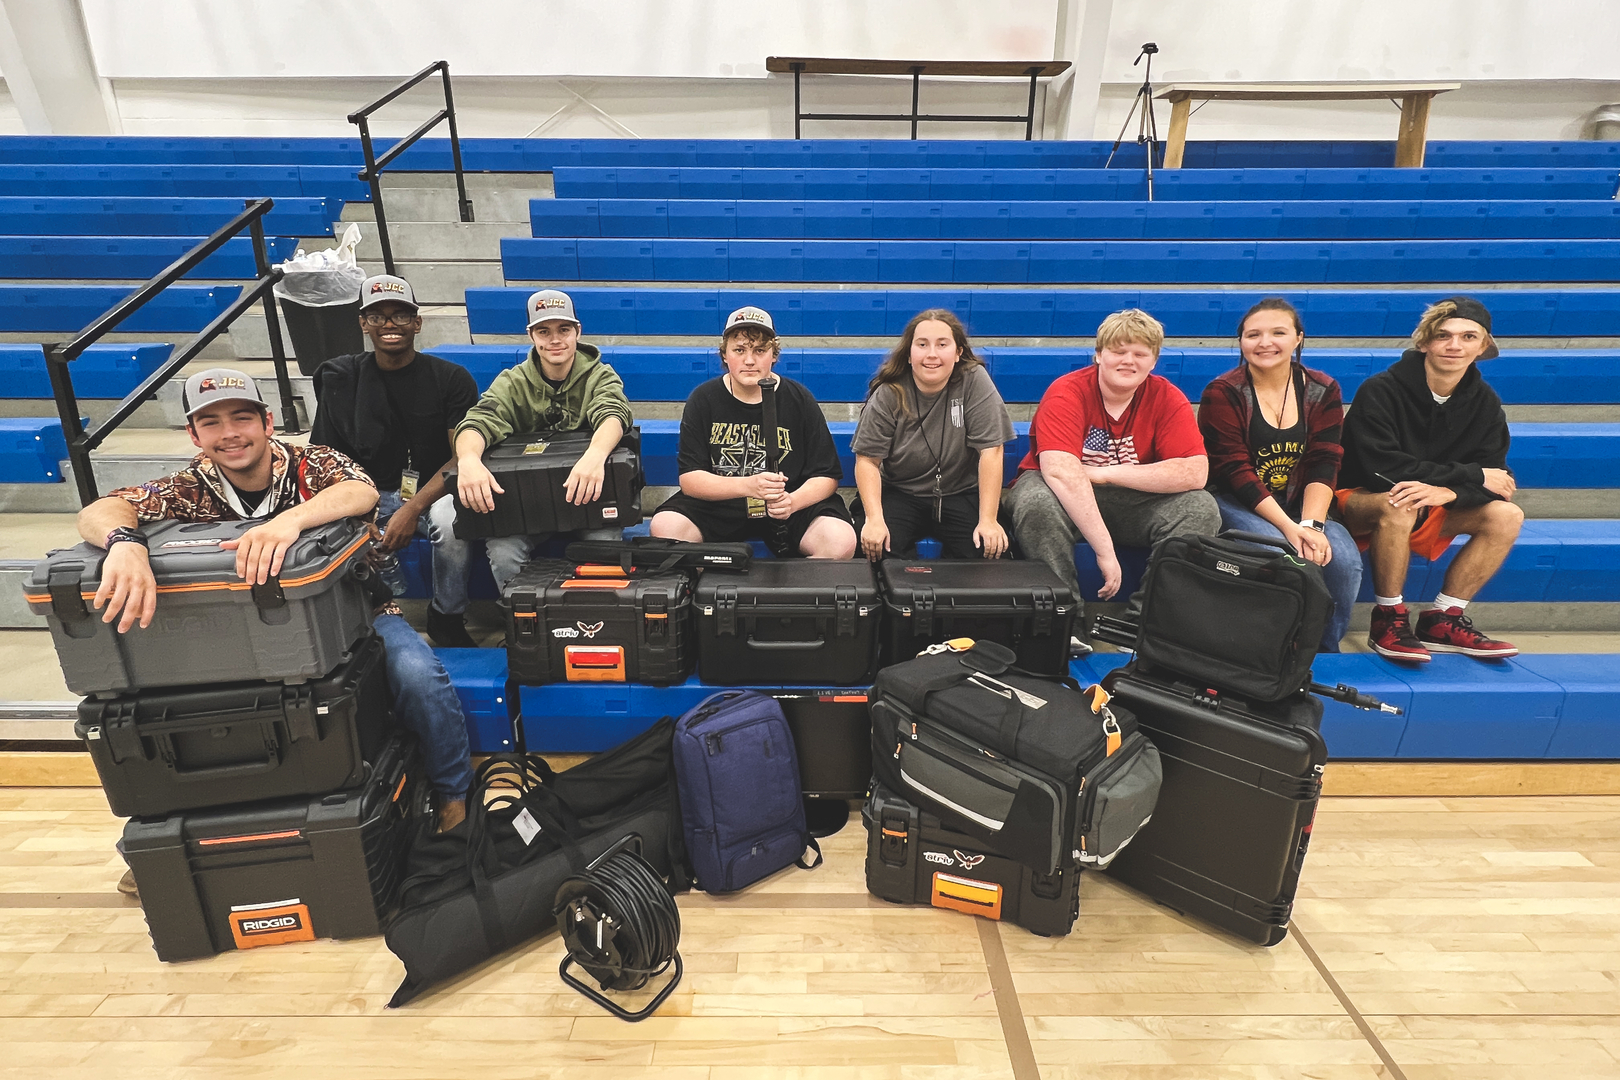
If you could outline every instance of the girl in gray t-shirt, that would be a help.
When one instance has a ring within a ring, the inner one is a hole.
[[[859,496],[853,509],[863,551],[871,561],[908,552],[919,538],[938,538],[945,558],[999,558],[1007,549],[1008,537],[997,521],[1004,472],[1003,447],[1014,435],[1007,409],[982,362],[974,355],[962,323],[949,311],[934,308],[915,315],[873,379],[852,443]]]

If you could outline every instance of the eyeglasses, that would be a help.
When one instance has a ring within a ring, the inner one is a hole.
[[[411,311],[389,313],[372,312],[364,313],[360,317],[365,326],[375,328],[391,325],[402,328],[409,327],[418,317],[418,312]]]

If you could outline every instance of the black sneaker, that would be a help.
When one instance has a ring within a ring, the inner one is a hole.
[[[442,613],[430,604],[427,610],[426,631],[434,644],[442,648],[476,648],[477,644],[470,636],[465,627],[463,615]]]

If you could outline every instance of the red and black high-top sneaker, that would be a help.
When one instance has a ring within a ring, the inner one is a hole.
[[[1431,658],[1430,652],[1412,631],[1406,606],[1395,607],[1375,606],[1372,612],[1368,641],[1371,648],[1380,655],[1394,660],[1412,662],[1428,662]]]
[[[1421,614],[1418,622],[1417,639],[1431,651],[1457,653],[1483,659],[1504,659],[1517,655],[1519,650],[1509,643],[1492,639],[1476,629],[1460,608],[1432,609]]]

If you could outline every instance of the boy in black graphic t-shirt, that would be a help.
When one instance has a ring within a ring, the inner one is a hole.
[[[763,418],[761,380],[770,374],[780,350],[770,315],[758,308],[746,307],[733,312],[726,322],[720,349],[728,374],[700,385],[687,401],[682,419],[678,456],[681,489],[662,505],[651,520],[652,536],[692,541],[724,542],[760,538],[776,555],[849,560],[855,554],[856,538],[851,516],[837,489],[843,473],[828,428],[817,401],[803,385],[780,377],[776,393],[778,472],[769,472],[761,430]]]

